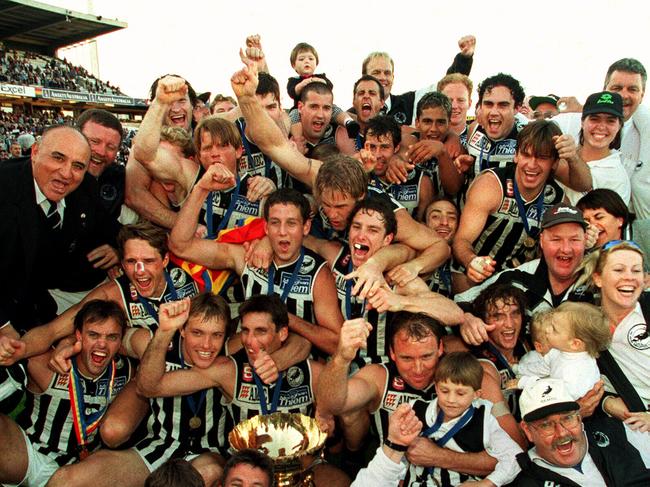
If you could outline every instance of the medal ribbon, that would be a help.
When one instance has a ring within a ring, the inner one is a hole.
[[[198,417],[198,414],[201,409],[206,398],[207,390],[202,390],[202,391],[197,405],[192,394],[185,396],[187,400],[188,405],[194,417]],[[183,357],[182,344],[179,351],[179,354],[182,368],[188,368]]]
[[[283,375],[284,374],[280,373],[279,377],[275,384],[271,406],[269,411],[267,403],[264,386],[260,378],[254,370],[253,375],[258,392],[262,414],[265,415],[273,413],[277,411],[280,395],[281,388],[283,380]]]
[[[300,255],[296,263],[295,267],[289,280],[283,288],[280,283],[282,293],[280,297],[282,302],[285,303],[290,292],[293,287],[294,283],[301,268],[304,258],[304,247],[301,247],[300,251]],[[276,263],[272,262],[269,268],[268,276],[268,280],[267,295],[274,295],[274,289],[275,265]]]
[[[138,300],[143,306],[149,315],[153,317],[158,324],[159,322],[159,316],[157,311],[147,298],[143,297],[138,292]],[[178,295],[177,291],[174,286],[169,274],[166,269],[164,272],[166,283],[167,283],[166,290],[169,289],[170,293],[172,296],[172,301],[178,300]]]
[[[470,405],[468,409],[464,414],[452,428],[440,438],[434,441],[438,447],[444,447],[449,440],[471,420],[475,411],[474,405]],[[444,412],[441,408],[434,423],[434,424],[422,432],[420,436],[428,437],[438,431],[442,425],[444,416]],[[424,477],[418,480],[422,481],[425,480],[432,475],[433,467],[427,467],[424,473]]]
[[[218,228],[214,232],[213,215],[213,205],[214,193],[212,190],[208,195],[206,213],[206,220],[207,232],[206,239],[212,239],[216,238],[219,232],[225,228],[234,210],[235,204],[240,194],[240,186],[241,181],[238,171],[236,174],[236,185],[231,194],[231,197],[229,205],[219,224]]]
[[[243,118],[238,120],[242,123],[238,123],[237,126],[239,129],[246,156],[247,155],[252,161],[253,157],[252,155],[253,153],[249,141],[245,135],[246,122]],[[265,163],[265,170],[264,177],[270,178],[271,159],[264,154],[260,152],[263,156]]]
[[[532,238],[536,238],[539,234],[539,230],[536,231],[534,235],[532,234],[529,226],[528,221],[526,210],[521,196],[518,189],[516,178],[513,178],[513,183],[514,195],[515,199],[519,212],[520,217],[522,221],[526,234]],[[542,215],[541,215],[543,207],[543,194],[544,192],[543,189],[537,197],[535,202],[537,213],[537,219],[536,219],[538,226],[541,219]]]
[[[346,320],[351,320],[353,315],[352,314],[351,291],[352,293],[352,280],[348,279],[345,284],[346,288],[345,299],[345,306]],[[365,313],[366,301],[365,298],[362,303],[361,309],[359,317],[363,317]],[[348,267],[348,274],[352,272],[353,268],[351,258]]]
[[[69,376],[68,389],[73,420],[73,427],[79,447],[83,448],[90,442],[88,438],[97,428],[109,405],[112,394],[116,370],[114,358],[108,366],[108,374],[110,378],[106,393],[106,406],[89,415],[85,414],[84,390],[81,377],[76,364],[76,358],[71,361],[72,367]]]

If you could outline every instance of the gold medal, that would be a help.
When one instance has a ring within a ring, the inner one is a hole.
[[[190,428],[194,430],[194,429],[199,429],[202,423],[200,418],[196,416],[190,418],[189,423]]]
[[[528,235],[524,241],[524,246],[527,248],[531,249],[536,246],[536,241],[533,237],[529,236]]]

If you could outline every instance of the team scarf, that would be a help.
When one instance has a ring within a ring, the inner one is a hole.
[[[90,443],[92,434],[98,427],[107,409],[111,399],[116,371],[115,361],[113,358],[106,371],[103,375],[107,374],[110,378],[106,393],[106,405],[90,415],[85,415],[84,389],[81,376],[76,363],[76,359],[73,359],[68,384],[68,388],[72,414],[73,418],[73,426],[80,451],[80,457],[85,457],[88,453],[86,446]]]
[[[214,294],[219,294],[230,286],[233,280],[233,273],[229,270],[222,270],[210,269],[205,266],[193,263],[170,253],[170,260],[177,265],[190,274],[196,283],[201,293],[206,292]],[[264,219],[257,217],[249,217],[245,221],[243,226],[222,230],[214,241],[222,243],[227,243],[240,244],[262,238],[266,235],[264,227]]]

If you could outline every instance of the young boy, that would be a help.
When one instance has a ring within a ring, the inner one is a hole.
[[[302,91],[308,83],[317,82],[321,82],[327,85],[333,91],[333,84],[324,73],[314,74],[319,61],[318,53],[314,47],[307,43],[301,42],[296,45],[292,50],[290,56],[290,60],[292,67],[299,76],[288,78],[287,91],[289,95],[294,101],[293,107],[290,114],[292,124],[291,133],[292,137],[303,134],[299,124],[300,120],[300,115],[297,110]],[[354,138],[359,134],[359,126],[347,112],[343,111],[340,107],[333,105],[332,110],[332,118],[337,125],[345,126],[351,139]]]
[[[498,461],[495,470],[484,479],[436,467],[425,467],[410,465],[403,486],[426,485],[442,485],[442,478],[446,477],[450,485],[457,485],[462,482],[466,485],[489,487],[505,485],[513,480],[520,470],[514,457],[522,450],[499,425],[491,410],[493,403],[479,398],[483,373],[483,369],[477,359],[467,352],[453,352],[444,356],[438,365],[435,374],[435,385],[437,398],[430,402],[420,400],[414,401],[413,408],[417,416],[424,425],[422,436],[432,439],[438,446],[461,452],[480,452],[484,450]]]
[[[566,301],[552,311],[533,320],[538,330],[543,332],[550,348],[544,353],[544,346],[540,343],[539,349],[537,345],[539,335],[535,341],[536,352],[543,356],[543,360],[526,360],[527,354],[517,368],[518,378],[508,382],[508,388],[523,388],[544,376],[564,380],[568,391],[574,399],[582,398],[600,379],[600,373],[596,362],[599,352],[607,348],[611,340],[607,320],[599,308],[593,305]]]

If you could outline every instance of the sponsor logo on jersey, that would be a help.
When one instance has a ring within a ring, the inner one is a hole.
[[[238,213],[257,216],[260,214],[260,202],[252,202],[240,195],[236,198],[235,203],[233,210]]]
[[[396,409],[400,404],[410,402],[416,399],[422,399],[419,395],[411,393],[388,392],[385,397],[383,404],[383,408],[392,411]]]
[[[296,278],[290,291],[291,294],[299,294],[306,295],[310,294],[312,286],[312,276],[298,275]],[[287,272],[281,272],[280,286],[283,290],[288,283],[291,277],[291,273]]]
[[[507,179],[506,182],[506,195],[511,198],[514,197],[514,187],[513,180],[511,179]]]
[[[306,385],[298,387],[285,391],[281,391],[279,401],[278,408],[291,408],[299,406],[304,406],[309,404],[313,401],[311,399],[310,388]]]
[[[243,367],[242,372],[242,380],[246,382],[253,382],[254,378],[253,377],[253,371],[251,366],[247,364],[246,363]]]
[[[392,382],[392,388],[397,390],[400,391],[405,389],[405,385],[404,380],[400,377],[394,377],[393,381]]]
[[[195,283],[192,279],[189,283],[182,287],[176,289],[176,293],[179,300],[185,297],[192,297],[199,293]],[[172,295],[171,293],[165,294],[164,298],[163,298],[165,302],[169,302],[174,300]]]
[[[134,301],[137,301],[138,297],[138,293],[136,289],[133,284],[129,283],[129,287],[131,299]]]
[[[477,153],[476,155],[480,154],[481,150],[484,154],[489,152],[492,147],[492,143],[488,137],[484,134],[477,130],[474,133],[468,143],[469,148],[474,149]]]
[[[70,378],[68,374],[64,375],[59,375],[55,383],[54,388],[62,388],[67,389],[69,382],[69,378]]]
[[[547,184],[544,189],[544,203],[549,205],[552,206],[556,200],[557,196],[557,192],[554,186]],[[549,208],[545,208],[545,210],[547,209]]]
[[[417,201],[418,193],[417,189],[417,185],[398,185],[390,187],[390,192],[395,199],[400,202],[410,202]]]
[[[146,317],[150,317],[144,306],[140,303],[129,303],[129,314],[133,319],[137,319]],[[157,306],[155,303],[151,303],[152,307],[157,311]]]
[[[496,146],[495,151],[495,155],[514,155],[516,151],[516,139],[504,139],[506,140],[499,141]]]

